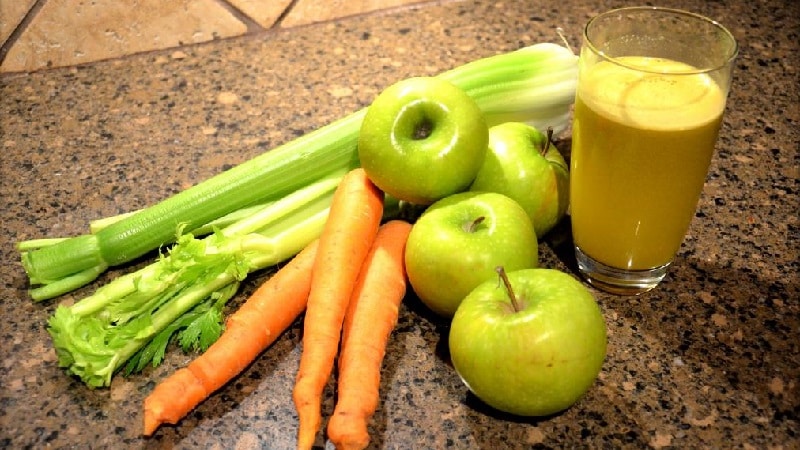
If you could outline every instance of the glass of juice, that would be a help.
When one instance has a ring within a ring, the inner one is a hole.
[[[739,48],[732,34],[717,22],[691,12],[655,7],[632,7],[612,10],[592,18],[585,27],[579,62],[579,72],[573,123],[570,187],[570,213],[576,257],[581,274],[590,284],[604,291],[625,295],[637,295],[652,289],[663,279],[683,240],[695,212],[715,146],[731,81],[731,69]]]

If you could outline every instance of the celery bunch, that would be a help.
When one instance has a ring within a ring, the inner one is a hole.
[[[108,386],[114,373],[124,367],[126,373],[138,372],[150,363],[156,365],[161,362],[168,344],[176,338],[184,350],[204,350],[217,339],[222,330],[222,307],[235,294],[241,281],[250,273],[290,258],[318,236],[323,228],[332,196],[340,178],[331,177],[297,191],[278,201],[257,209],[251,215],[201,238],[189,233],[178,233],[177,242],[155,262],[139,270],[116,278],[72,306],[59,305],[47,324],[60,365],[91,387]]]
[[[324,224],[333,191],[345,173],[358,165],[356,143],[365,108],[213,177],[148,208],[108,220],[88,234],[70,238],[19,242],[22,263],[34,288],[29,292],[34,300],[53,298],[89,283],[109,267],[119,265],[177,240],[175,245],[149,266],[114,280],[68,308],[60,305],[48,324],[61,365],[92,387],[107,386],[113,374],[125,366],[127,372],[139,370],[151,362],[158,364],[168,342],[177,338],[185,349],[206,347],[220,334],[221,309],[247,274],[284,261],[318,237]],[[564,129],[574,97],[577,73],[577,58],[570,50],[555,44],[540,44],[474,61],[438,75],[463,89],[479,105],[490,125],[511,121],[524,121],[540,128]]]

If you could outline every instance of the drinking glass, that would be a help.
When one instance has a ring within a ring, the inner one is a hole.
[[[570,213],[576,257],[581,274],[588,282],[602,290],[622,295],[637,295],[654,288],[664,277],[682,242],[696,209],[717,139],[730,86],[732,65],[738,51],[737,43],[731,33],[716,21],[690,12],[656,7],[628,7],[609,11],[592,18],[585,27],[580,55],[571,152]]]

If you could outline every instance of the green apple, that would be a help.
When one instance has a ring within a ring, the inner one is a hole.
[[[358,153],[361,165],[374,184],[391,196],[415,204],[426,205],[452,194],[468,189],[484,159],[488,143],[488,126],[479,107],[464,91],[447,81],[432,77],[414,77],[395,83],[381,92],[367,109],[359,132]]]
[[[573,404],[591,387],[600,371],[606,354],[606,326],[601,310],[590,291],[571,275],[554,269],[538,268],[505,272],[500,269],[501,281],[496,278],[480,284],[463,300],[452,320],[449,336],[449,347],[453,365],[469,390],[485,403],[498,410],[521,416],[547,416],[564,410]]]
[[[471,190],[499,192],[517,201],[526,210],[534,225],[538,239],[549,231],[564,217],[568,206],[569,172],[568,165],[556,147],[552,145],[550,132],[546,135],[530,125],[518,122],[508,122],[489,128],[489,148],[484,161],[471,186]]]
[[[408,238],[405,253],[405,264],[410,285],[423,303],[441,317],[451,318],[459,304],[470,291],[485,280],[496,278],[495,267],[501,265],[515,269],[531,268],[538,266],[538,246],[533,227],[524,210],[513,200],[503,195],[495,193],[465,192],[449,196],[432,204],[415,223]]]

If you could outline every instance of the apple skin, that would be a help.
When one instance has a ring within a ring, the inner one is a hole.
[[[471,186],[470,190],[498,192],[508,196],[517,201],[525,209],[532,221],[539,239],[552,229],[565,215],[569,202],[569,167],[555,145],[551,145],[543,156],[542,151],[547,141],[547,136],[529,124],[518,122],[508,122],[489,128],[489,147],[484,161]]]
[[[547,416],[564,410],[573,404],[591,387],[600,371],[606,355],[607,336],[604,318],[598,305],[590,291],[571,275],[554,269],[539,268],[507,272],[507,276],[521,309],[516,312],[504,286],[496,277],[478,286],[463,300],[452,321],[449,336],[449,346],[452,362],[458,374],[470,390],[486,404],[498,410],[520,416]]]
[[[450,82],[435,77],[412,77],[393,84],[381,92],[367,109],[359,132],[358,151],[360,162],[370,179],[383,191],[393,197],[418,205],[428,205],[451,194],[467,190],[483,162],[488,144],[488,127],[482,112],[472,98]]]
[[[406,245],[405,258],[406,270],[410,285],[423,304],[441,317],[451,319],[459,304],[473,288],[488,279],[496,279],[495,266],[503,265],[514,270],[538,266],[538,247],[532,224],[523,209],[516,202],[505,196],[495,193],[464,192],[449,196],[433,204],[421,215],[412,228]],[[485,218],[474,230],[470,230],[470,225],[479,217]]]

